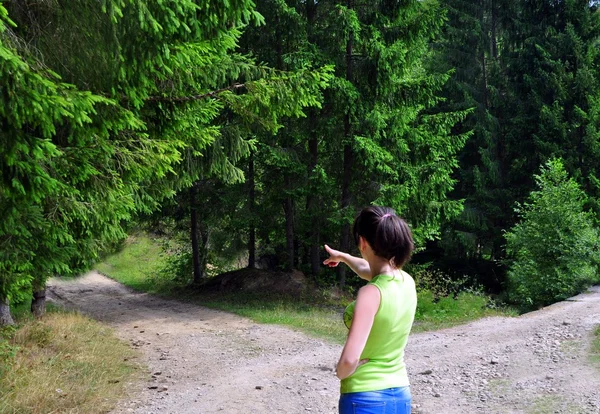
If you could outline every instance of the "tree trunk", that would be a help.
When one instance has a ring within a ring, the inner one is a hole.
[[[341,204],[342,212],[350,206],[351,195],[350,191],[351,177],[351,173],[353,162],[353,152],[351,144],[352,139],[351,116],[349,107],[348,106],[344,122],[344,135],[345,139],[343,163],[342,191]],[[346,48],[346,79],[350,82],[352,82],[353,67],[352,63],[353,43],[353,32],[349,31]],[[342,227],[339,250],[346,252],[349,250],[349,241],[350,225],[346,222]],[[345,287],[346,266],[338,266],[337,271],[340,289]],[[348,0],[347,5],[348,9],[352,10],[352,1]]]
[[[34,317],[38,318],[44,315],[46,311],[46,288],[44,287],[33,292],[33,297],[31,305],[31,311]]]
[[[199,245],[198,264],[199,280],[205,279],[206,275],[206,266],[208,261],[209,245],[209,241],[210,231],[208,227],[200,225],[199,228],[200,243]]]
[[[315,14],[315,0],[306,0],[306,12],[308,24],[311,26],[313,25]]]
[[[294,266],[294,231],[293,222],[294,220],[293,203],[292,197],[289,195],[285,198],[284,205],[285,216],[286,236],[287,258],[286,265],[286,270],[291,271]],[[290,189],[289,177],[286,176],[285,181],[285,185],[286,191]]]
[[[350,145],[346,145],[344,148],[344,165],[341,209],[346,210],[350,205],[351,196],[350,191],[350,183],[353,160],[353,154]],[[344,223],[342,227],[341,233],[340,246],[339,250],[346,252],[349,250],[350,230],[350,223]],[[346,266],[338,266],[337,270],[340,288],[343,289],[345,286]]]
[[[309,246],[309,259],[312,276],[316,279],[321,271],[320,248],[320,213],[318,210],[318,205],[317,190],[311,186],[307,198],[307,210],[311,219],[312,226],[308,236]],[[318,164],[318,140],[316,132],[316,125],[317,119],[315,111],[310,108],[308,118],[310,135],[308,144],[310,156],[310,161],[308,169],[309,180]],[[316,8],[315,0],[306,0],[306,10],[308,26],[308,35],[310,41],[313,38],[312,29],[315,20]]]
[[[482,83],[483,81],[482,90],[482,102],[485,110],[489,109],[488,98],[488,84],[487,67],[485,47],[481,47],[481,52],[482,78],[483,76]],[[480,23],[482,27],[485,27],[485,1],[484,1],[481,8],[480,15]]]
[[[309,189],[306,206],[312,225],[308,235],[309,249],[309,260],[312,274],[315,280],[321,270],[320,255],[320,247],[319,243],[320,235],[320,216],[318,208],[317,190],[311,181],[318,163],[318,140],[315,129],[316,117],[314,111],[310,110],[308,118],[310,131],[309,145],[310,160],[308,168],[309,184]]]
[[[351,181],[351,175],[353,163],[353,152],[350,144],[346,144],[344,148],[343,172],[342,187],[341,210],[345,210],[350,207],[351,197],[350,187]],[[350,246],[349,242],[350,238],[350,223],[344,223],[342,227],[341,234],[340,245],[339,250],[346,252],[348,251]],[[337,271],[340,289],[345,287],[345,276],[346,266],[338,266]],[[350,132],[349,119],[347,115],[345,125],[346,123],[345,129]]]
[[[201,280],[202,276],[200,265],[199,245],[198,240],[198,226],[197,211],[196,198],[197,190],[195,182],[190,189],[189,196],[190,194],[190,203],[191,235],[192,251],[193,273],[193,282],[198,284]]]
[[[255,268],[256,263],[256,232],[254,215],[255,213],[255,187],[254,164],[254,153],[251,151],[249,158],[248,174],[249,196],[248,200],[249,206],[249,213],[250,217],[248,235],[248,268]]]
[[[497,21],[496,4],[496,0],[491,0],[491,40],[490,38],[491,44],[491,55],[495,62],[498,58],[497,34]]]
[[[14,321],[12,317],[10,312],[10,308],[8,299],[0,299],[0,327],[4,326],[13,325],[14,325]]]

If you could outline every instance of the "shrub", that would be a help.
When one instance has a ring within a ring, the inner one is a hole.
[[[422,292],[428,291],[432,294],[435,302],[437,302],[442,298],[450,296],[456,299],[460,292],[465,292],[474,293],[479,291],[467,277],[454,278],[440,269],[434,268],[429,265],[413,265],[407,266],[408,273],[412,275],[416,283],[417,291]]]
[[[533,309],[565,299],[584,290],[587,286],[598,281],[598,266],[600,257],[598,249],[599,235],[593,224],[593,214],[584,210],[586,196],[574,180],[568,177],[561,160],[555,159],[546,163],[541,169],[541,174],[535,176],[537,190],[531,192],[529,200],[522,205],[518,204],[515,210],[522,220],[506,234],[509,269],[508,274],[509,284],[508,289],[509,299],[525,310]]]

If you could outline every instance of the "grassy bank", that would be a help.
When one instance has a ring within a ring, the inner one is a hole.
[[[110,411],[118,400],[124,396],[127,383],[137,379],[137,366],[129,361],[136,356],[127,345],[116,338],[110,329],[79,314],[54,310],[39,320],[20,320],[17,328],[7,328],[0,332],[0,413],[104,413]]]
[[[162,253],[161,245],[145,235],[132,236],[125,242],[121,251],[108,257],[102,262],[97,264],[96,269],[101,273],[107,275],[134,289],[141,291],[154,293],[160,291],[160,287],[157,284],[157,280],[154,276],[163,264],[164,260]]]
[[[600,325],[598,325],[594,331],[593,334],[591,349],[590,353],[590,357],[593,363],[600,368]]]
[[[109,257],[96,267],[98,271],[126,285],[138,290],[191,301],[212,308],[224,310],[250,318],[258,322],[278,324],[292,327],[312,335],[342,342],[348,332],[341,320],[341,314],[344,308],[353,298],[337,295],[332,291],[322,290],[317,296],[288,298],[275,295],[245,293],[209,294],[195,292],[157,277],[158,270],[163,266],[164,257],[160,253],[160,245],[142,233],[130,238],[119,252]],[[516,313],[500,309],[493,309],[488,306],[490,300],[482,295],[471,293],[461,293],[456,298],[446,297],[436,301],[430,291],[419,292],[419,300],[413,332],[445,328],[488,316],[497,316],[516,315]]]

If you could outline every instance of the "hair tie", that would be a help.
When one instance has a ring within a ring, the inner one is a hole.
[[[391,216],[391,214],[387,213],[385,214],[380,218],[383,219],[387,217]]]

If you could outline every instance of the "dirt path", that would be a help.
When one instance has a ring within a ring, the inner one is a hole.
[[[141,351],[148,370],[146,383],[133,384],[135,399],[122,402],[115,413],[326,413],[337,413],[338,383],[331,370],[342,348],[278,326],[259,325],[240,317],[190,304],[166,300],[134,292],[95,272],[73,281],[51,280],[48,295],[55,301],[75,308],[115,327],[119,335]],[[412,384],[415,412],[423,414],[487,413],[600,413],[600,367],[591,367],[587,354],[593,327],[600,323],[600,287],[591,292],[519,318],[492,318],[437,332],[411,335],[407,352],[407,361]]]

